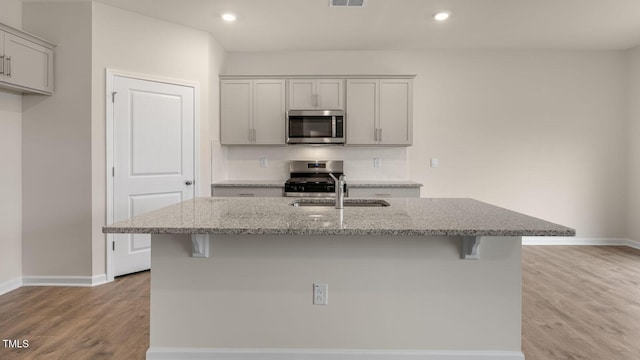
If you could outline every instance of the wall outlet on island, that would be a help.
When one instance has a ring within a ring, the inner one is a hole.
[[[328,304],[327,299],[328,301],[328,284],[316,283],[314,283],[313,294],[314,297],[313,302],[314,305],[326,305]]]
[[[431,158],[430,163],[430,167],[433,168],[437,168],[439,166],[439,162],[438,158]]]
[[[269,165],[268,164],[267,158],[263,157],[259,159],[259,163],[261,168],[265,168]]]

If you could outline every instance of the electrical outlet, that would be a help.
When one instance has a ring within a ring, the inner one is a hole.
[[[373,159],[374,168],[380,168],[381,166],[381,159],[376,157],[376,158]]]
[[[431,158],[430,163],[431,168],[437,168],[439,166],[439,162],[438,158]]]
[[[313,295],[314,296],[313,303],[315,305],[327,305],[328,303],[328,285],[326,284],[314,284]]]
[[[261,169],[262,168],[266,168],[268,165],[267,158],[263,158],[265,157],[259,159]]]

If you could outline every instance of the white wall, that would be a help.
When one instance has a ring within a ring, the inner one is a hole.
[[[223,170],[212,168],[212,155],[221,152],[219,145],[212,150],[213,139],[218,139],[217,124],[219,123],[217,102],[218,90],[217,76],[224,57],[224,52],[218,43],[208,33],[144,16],[99,3],[93,3],[93,18],[92,101],[93,107],[92,114],[91,145],[92,153],[93,247],[93,275],[104,273],[105,266],[105,236],[100,229],[105,223],[106,189],[105,156],[105,71],[109,69],[151,77],[199,83],[200,89],[200,177],[196,183],[202,196],[209,196],[212,173],[217,174]],[[213,166],[223,168],[216,159]]]
[[[91,3],[23,3],[23,24],[25,30],[40,36],[56,44],[55,55],[55,87],[53,96],[23,96],[23,272],[25,276],[91,276],[91,120]]]
[[[626,68],[624,52],[500,51],[433,51],[405,52],[342,51],[322,52],[228,53],[224,74],[417,74],[414,84],[414,146],[405,150],[408,162],[407,177],[423,183],[422,197],[472,197],[576,228],[579,237],[625,237],[626,95]],[[244,169],[240,175],[232,169],[241,160],[245,167],[254,166],[253,179],[264,175],[257,168],[258,151],[228,148],[229,177],[248,174]],[[366,154],[345,151],[342,155],[346,161],[372,165],[372,161],[362,162]],[[383,159],[382,172],[402,171]],[[430,169],[427,162],[432,156],[440,159],[440,168]],[[290,149],[270,150],[282,158],[288,158]],[[387,157],[403,156],[402,150]],[[284,171],[276,168],[272,174]]]
[[[21,95],[0,89],[0,200],[0,250],[0,295],[5,290],[18,286],[22,273],[22,215],[21,211],[22,205],[22,176],[21,153],[22,123],[22,99]],[[0,22],[20,29],[22,24],[21,4],[20,0],[3,0],[0,16]]]
[[[629,74],[628,93],[629,129],[628,133],[629,139],[628,185],[627,230],[627,237],[632,240],[640,241],[640,140],[640,47],[628,51],[628,70]]]

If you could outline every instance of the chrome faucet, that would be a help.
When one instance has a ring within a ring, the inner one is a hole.
[[[334,180],[335,194],[335,209],[344,209],[344,197],[345,193],[344,190],[346,186],[346,179],[344,174],[340,175],[337,179],[332,173],[329,173],[330,177]]]

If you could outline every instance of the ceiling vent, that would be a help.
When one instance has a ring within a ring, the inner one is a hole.
[[[364,7],[366,2],[366,0],[330,0],[330,7]]]

